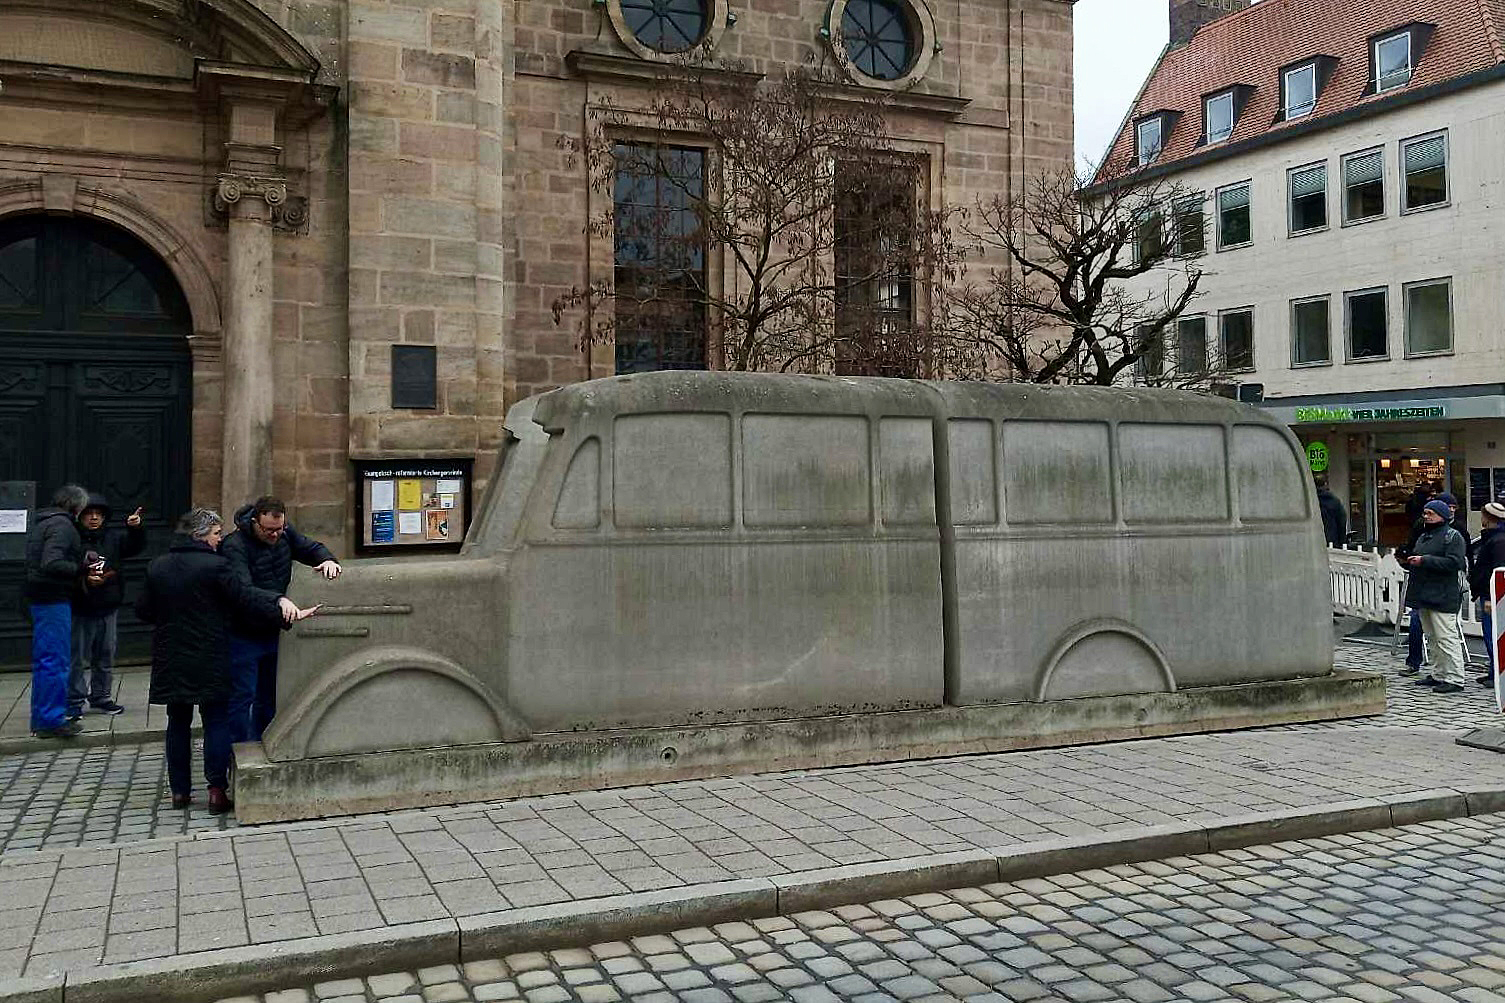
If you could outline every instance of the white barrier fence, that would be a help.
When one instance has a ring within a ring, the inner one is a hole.
[[[1392,554],[1360,549],[1328,547],[1329,565],[1333,612],[1378,623],[1395,625],[1407,615],[1401,604],[1406,573]],[[1477,617],[1477,609],[1472,597],[1466,595],[1460,617],[1465,635],[1482,638],[1482,628]]]

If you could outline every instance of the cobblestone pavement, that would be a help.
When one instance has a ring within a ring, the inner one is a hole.
[[[42,752],[0,756],[0,852],[121,843],[235,827],[234,817],[208,815],[201,801],[189,811],[172,811],[166,804],[165,760],[160,742],[116,746],[54,747]],[[1391,657],[1387,647],[1340,642],[1334,654],[1337,667],[1383,673],[1389,681],[1388,708],[1383,716],[1265,729],[1302,731],[1365,728],[1423,728],[1454,732],[1501,725],[1491,692],[1470,683],[1466,692],[1444,698],[1395,674],[1404,661]],[[196,760],[193,776],[203,773]]]
[[[719,1003],[854,1001],[1192,1001],[1334,1000],[1496,1003],[1505,998],[1505,931],[1500,922],[1505,896],[1505,816],[1496,815],[1272,845],[891,900],[576,948],[323,983],[238,999],[233,1003],[430,1003],[448,1001]]]

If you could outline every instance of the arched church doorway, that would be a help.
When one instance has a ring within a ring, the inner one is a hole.
[[[39,506],[45,504],[56,487],[71,480],[107,497],[114,509],[111,525],[140,505],[149,536],[146,554],[127,564],[127,607],[120,620],[122,657],[144,653],[147,633],[130,612],[146,560],[166,549],[174,518],[190,505],[192,387],[188,335],[193,331],[186,299],[167,266],[154,252],[122,229],[84,217],[32,214],[0,219],[0,480],[35,481]],[[0,665],[19,666],[29,663],[29,629],[19,597],[25,566],[11,560],[0,567]]]

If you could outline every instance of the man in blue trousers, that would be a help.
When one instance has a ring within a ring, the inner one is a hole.
[[[25,592],[33,625],[32,653],[31,730],[39,738],[69,738],[83,730],[79,722],[67,720],[72,640],[71,602],[81,574],[83,555],[81,539],[76,520],[89,501],[86,489],[76,485],[65,485],[54,494],[51,507],[38,509],[27,540]]]

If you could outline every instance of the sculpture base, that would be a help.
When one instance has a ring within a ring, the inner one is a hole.
[[[818,768],[1074,745],[1376,715],[1386,711],[1385,682],[1379,675],[1341,670],[1325,676],[1154,693],[1027,703],[996,704],[708,726],[536,735],[529,741],[383,752],[278,762],[268,761],[259,742],[237,745],[234,793],[238,821],[251,824],[762,772]]]
[[[1463,746],[1496,752],[1505,753],[1505,729],[1499,728],[1476,729],[1458,738],[1456,744]]]

